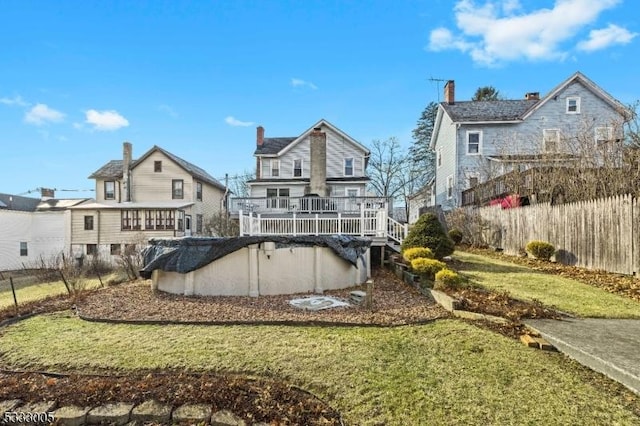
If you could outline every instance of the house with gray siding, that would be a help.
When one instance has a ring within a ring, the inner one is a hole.
[[[522,171],[534,167],[570,163],[578,157],[577,150],[590,150],[605,144],[622,140],[624,122],[628,112],[622,104],[580,72],[576,72],[541,98],[538,92],[527,92],[523,99],[483,101],[459,101],[455,99],[455,84],[453,80],[447,82],[444,89],[444,102],[440,102],[430,146],[436,155],[436,170],[434,186],[434,203],[446,210],[462,205],[462,192],[477,185],[516,170]]]

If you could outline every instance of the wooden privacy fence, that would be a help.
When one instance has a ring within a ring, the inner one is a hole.
[[[486,241],[491,245],[502,248],[508,254],[516,255],[532,240],[542,240],[553,244],[557,250],[556,258],[558,262],[587,268],[632,275],[640,269],[640,207],[637,199],[629,195],[552,206],[547,203],[503,210],[499,207],[467,208],[467,214],[481,218]]]

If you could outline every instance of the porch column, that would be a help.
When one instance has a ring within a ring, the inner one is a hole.
[[[242,236],[244,235],[243,222],[243,212],[241,208],[239,211],[239,235]]]

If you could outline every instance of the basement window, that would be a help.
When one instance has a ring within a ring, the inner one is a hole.
[[[97,255],[97,245],[95,244],[87,244],[86,247],[86,254],[94,256]]]

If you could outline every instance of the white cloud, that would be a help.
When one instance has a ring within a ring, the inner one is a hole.
[[[30,104],[24,100],[21,96],[17,95],[12,98],[8,98],[6,97],[0,98],[0,103],[6,105],[13,106],[28,107]]]
[[[241,121],[237,119],[232,116],[226,116],[225,121],[228,125],[238,127],[248,127],[254,125],[254,122],[249,122]]]
[[[178,113],[171,107],[170,106],[165,104],[162,104],[157,107],[158,110],[167,114],[173,118],[177,118],[178,117]]]
[[[578,43],[577,48],[584,51],[593,51],[603,49],[615,44],[628,44],[639,34],[635,33],[632,33],[626,29],[618,26],[614,24],[610,24],[608,27],[601,29],[590,31],[588,40]]]
[[[317,90],[318,88],[314,83],[310,82],[300,79],[296,78],[292,78],[291,81],[291,85],[294,87],[307,87],[313,90]]]
[[[35,106],[25,113],[24,120],[27,123],[37,125],[39,126],[48,123],[53,123],[63,121],[65,116],[62,112],[56,110],[49,107],[45,104],[38,103]]]
[[[129,121],[115,110],[110,110],[98,111],[94,109],[90,109],[85,112],[86,116],[85,122],[94,126],[93,129],[100,131],[114,131],[120,129],[120,128],[129,126]],[[74,127],[78,128],[75,124]]]
[[[433,51],[456,50],[469,54],[475,62],[488,66],[496,65],[504,62],[520,60],[538,61],[547,60],[562,60],[568,56],[567,45],[579,32],[595,22],[602,12],[619,4],[621,0],[556,0],[552,8],[542,8],[524,13],[518,0],[490,0],[478,6],[473,0],[459,0],[454,7],[454,14],[458,31],[454,33],[449,29],[440,27],[431,31],[428,49]],[[616,40],[624,39],[622,32],[618,31]]]

